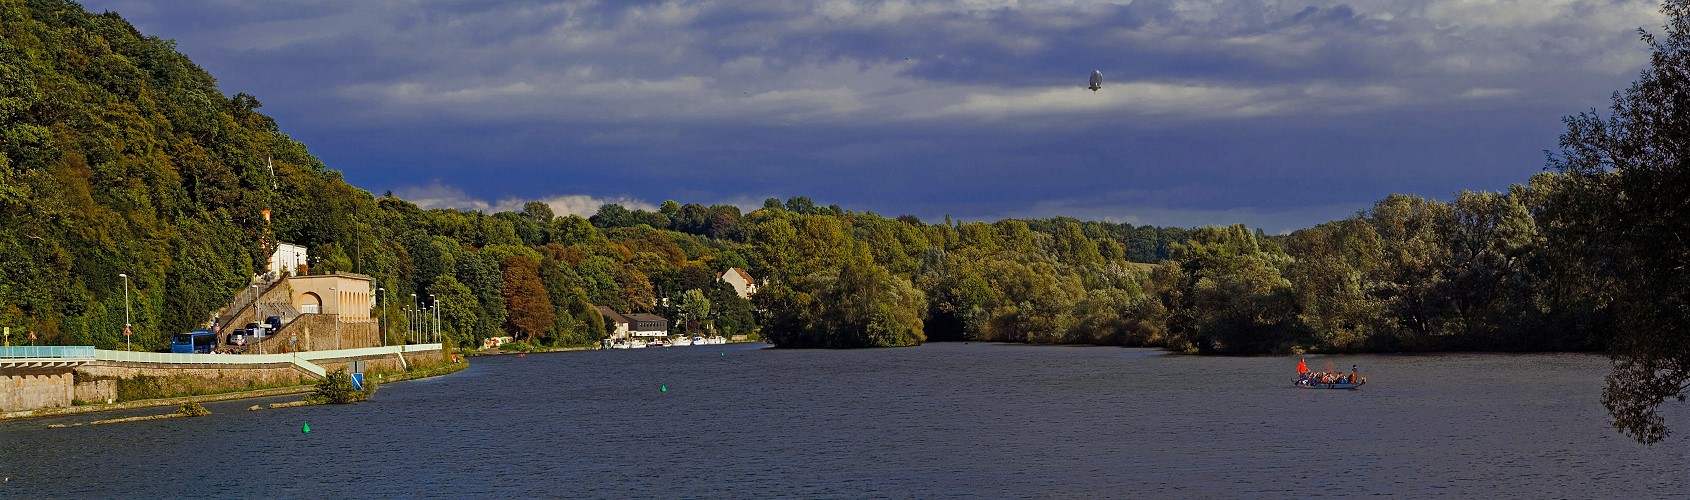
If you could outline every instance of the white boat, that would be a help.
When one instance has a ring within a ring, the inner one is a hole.
[[[690,339],[692,345],[707,345],[709,342],[703,337],[699,336],[695,336]]]
[[[706,344],[714,345],[725,344],[727,340],[721,336],[713,336],[706,339]]]
[[[646,342],[642,340],[634,340],[629,343],[629,348],[643,348],[648,347]]]
[[[674,338],[671,338],[669,342],[669,346],[691,346],[695,343],[693,338],[685,337],[678,337]]]

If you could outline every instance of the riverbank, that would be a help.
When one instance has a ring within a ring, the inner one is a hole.
[[[611,350],[597,346],[553,347],[534,347],[519,343],[512,343],[500,347],[486,348],[470,352],[474,356],[493,356],[519,354],[527,354],[605,350]],[[766,343],[761,340],[744,340],[742,341],[730,341],[724,344],[712,344],[717,346],[726,345],[757,343]],[[678,348],[693,347],[695,346],[673,346]],[[509,350],[504,349],[507,347],[516,347]]]
[[[315,389],[316,380],[292,386],[201,395],[148,399],[122,402],[85,404],[66,407],[54,407],[14,412],[0,413],[0,420],[10,420],[64,416],[164,406],[178,406],[190,403],[201,403],[280,396],[309,393]],[[428,369],[400,372],[379,372],[370,374],[381,383],[388,383],[447,375],[467,368],[468,362],[461,361],[457,363],[446,363]]]

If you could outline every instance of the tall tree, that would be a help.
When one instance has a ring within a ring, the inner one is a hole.
[[[1652,50],[1650,64],[1628,90],[1614,95],[1610,115],[1604,118],[1593,111],[1566,118],[1567,131],[1560,139],[1560,155],[1551,158],[1550,165],[1571,176],[1570,188],[1576,193],[1577,210],[1569,211],[1562,236],[1582,249],[1590,264],[1626,285],[1607,290],[1619,312],[1611,353],[1615,365],[1601,397],[1615,428],[1643,443],[1656,443],[1670,432],[1656,408],[1669,397],[1683,402],[1690,387],[1690,307],[1690,209],[1690,0],[1665,0],[1661,8],[1667,19],[1664,38],[1642,31],[1642,39]]]
[[[516,337],[532,341],[548,332],[553,324],[555,311],[545,288],[541,282],[537,260],[513,254],[502,261],[503,281],[502,296],[507,312],[505,329]]]

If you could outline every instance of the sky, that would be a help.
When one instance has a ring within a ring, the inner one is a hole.
[[[1541,172],[1570,114],[1608,110],[1613,92],[1626,89],[1648,62],[1638,28],[1660,33],[1664,18],[1653,0],[1370,0],[1365,2],[1162,0],[737,1],[83,0],[86,10],[118,12],[145,34],[166,39],[217,78],[222,92],[253,94],[283,130],[354,185],[379,195],[387,191],[425,207],[517,211],[525,201],[547,201],[557,213],[590,216],[604,202],[651,210],[665,200],[757,208],[767,198],[809,197],[818,204],[929,221],[1054,217],[1182,227],[1243,223],[1276,234],[1350,216],[1395,192],[1448,200],[1461,190],[1504,190]],[[1102,90],[1085,89],[1093,70],[1105,75]]]

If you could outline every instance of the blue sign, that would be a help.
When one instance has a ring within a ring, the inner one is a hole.
[[[352,373],[352,383],[355,390],[359,391],[363,391],[362,385],[364,374],[362,373]]]

